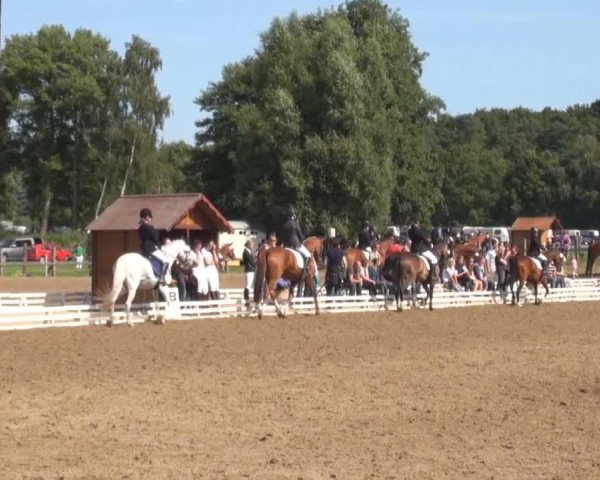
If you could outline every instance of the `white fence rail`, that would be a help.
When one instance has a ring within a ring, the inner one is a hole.
[[[0,294],[0,330],[5,330],[93,325],[106,323],[109,317],[108,312],[100,310],[98,306],[90,304],[90,295],[85,293],[73,294],[29,293],[25,294]],[[134,305],[132,311],[132,322],[144,322],[149,316],[166,315],[168,320],[185,320],[240,316],[254,316],[254,312],[247,309],[242,297],[242,289],[231,289],[223,292],[226,298],[221,300],[212,300],[196,302],[180,302],[178,308],[173,305],[169,306],[163,302]],[[374,312],[383,310],[386,301],[383,296],[371,297],[364,292],[362,296],[319,296],[319,304],[322,312],[339,313],[362,312]],[[451,308],[502,303],[502,296],[489,292],[445,292],[437,288],[433,303],[434,309]],[[552,289],[545,302],[600,301],[600,283],[598,279],[584,279],[573,281],[570,287]],[[295,298],[293,310],[297,313],[313,313],[313,298]],[[122,306],[118,306],[114,316],[115,324],[125,321]],[[275,315],[275,310],[272,305],[266,305],[264,315]],[[529,302],[533,302],[533,293],[525,290],[522,296]],[[396,308],[392,298],[388,296],[387,305],[391,308]]]

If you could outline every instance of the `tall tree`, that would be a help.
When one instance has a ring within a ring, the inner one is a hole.
[[[261,46],[255,55],[225,68],[222,80],[209,86],[196,101],[210,116],[200,122],[193,168],[200,173],[196,179],[205,192],[218,194],[228,213],[242,214],[264,226],[272,226],[277,223],[283,209],[292,204],[299,210],[307,230],[333,225],[342,233],[354,231],[359,223],[367,218],[379,224],[387,222],[392,211],[405,215],[414,213],[427,217],[439,198],[439,186],[425,178],[414,181],[417,172],[434,170],[429,131],[432,115],[438,111],[441,102],[425,93],[419,82],[424,54],[412,45],[406,20],[378,0],[353,0],[336,9],[305,16],[293,14],[286,18],[274,20],[269,30],[261,35]],[[407,189],[419,200],[408,206],[402,200]]]

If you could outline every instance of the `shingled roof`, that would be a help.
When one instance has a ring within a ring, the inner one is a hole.
[[[198,207],[200,210],[215,227],[219,231],[232,233],[233,229],[227,220],[206,196],[200,193],[184,193],[180,194],[134,195],[120,197],[87,226],[88,231],[110,231],[133,230],[138,228],[139,213],[142,208],[150,208],[153,214],[153,224],[156,229],[171,231],[193,208]]]
[[[540,230],[546,230],[550,229],[557,230],[561,230],[562,226],[556,216],[545,216],[543,217],[518,217],[511,227],[511,231],[524,231],[529,230],[532,226]]]

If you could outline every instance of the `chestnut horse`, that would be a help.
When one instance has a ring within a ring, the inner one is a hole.
[[[229,260],[236,260],[236,256],[232,247],[233,243],[229,243],[224,245],[219,249],[219,253],[220,267],[221,271],[228,272],[229,264],[228,266]]]
[[[349,248],[344,251],[344,258],[346,263],[346,267],[351,267],[358,261],[363,268],[368,268],[368,260],[365,254],[361,249],[355,248]]]
[[[315,264],[311,261],[307,270],[307,275],[302,279],[303,269],[298,267],[295,254],[288,249],[281,247],[273,247],[263,251],[259,256],[254,288],[254,300],[257,306],[258,314],[258,319],[262,318],[263,311],[262,310],[265,299],[269,297],[273,298],[278,316],[283,318],[286,314],[285,309],[281,307],[277,301],[275,294],[275,284],[280,277],[287,280],[291,283],[290,290],[289,302],[291,306],[295,287],[302,281],[312,290],[315,307],[315,314],[319,315],[319,309],[317,297],[317,292],[314,285],[314,275],[316,272]]]
[[[539,305],[542,300],[538,301],[538,283],[541,283],[545,289],[545,298],[549,292],[546,274],[542,269],[538,268],[533,259],[527,256],[520,255],[516,255],[509,258],[508,264],[509,269],[505,284],[509,283],[512,297],[512,305],[518,305],[520,298],[520,293],[525,283],[532,284],[534,288],[535,305]],[[545,252],[548,262],[552,261],[558,269],[562,267],[562,257],[559,250],[555,249],[550,249]],[[517,280],[519,283],[515,299],[514,284]]]
[[[433,311],[432,302],[434,286],[432,273],[428,267],[427,261],[414,253],[403,252],[401,253],[394,253],[386,258],[382,268],[382,276],[387,280],[393,283],[394,289],[397,311],[403,311],[403,298],[404,292],[410,285],[412,298],[413,307],[416,307],[416,292],[415,283],[418,282],[422,284],[426,291],[429,302],[429,309]]]
[[[324,265],[324,249],[325,237],[314,236],[310,236],[304,239],[303,244],[312,255],[318,265]]]
[[[596,260],[600,255],[600,242],[594,242],[589,245],[588,249],[588,253],[586,267],[585,275],[591,277],[592,277],[593,273],[593,267]]]

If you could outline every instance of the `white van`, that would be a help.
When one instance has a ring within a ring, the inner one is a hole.
[[[218,239],[219,247],[229,243],[232,243],[233,250],[237,259],[241,259],[246,241],[251,239],[255,244],[256,249],[262,240],[266,238],[266,234],[264,232],[251,228],[248,222],[241,220],[228,221],[234,230],[234,233],[220,233]]]

